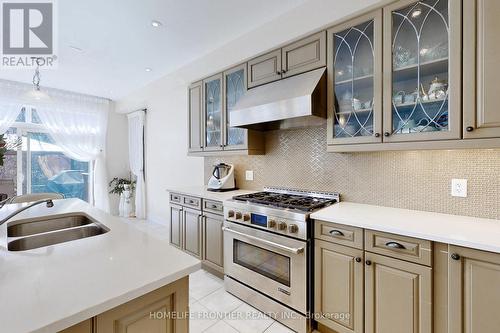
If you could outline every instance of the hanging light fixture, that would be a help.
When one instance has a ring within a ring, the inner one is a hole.
[[[36,58],[36,66],[37,64],[35,71],[32,81],[33,85],[33,89],[29,91],[26,95],[26,97],[28,101],[36,106],[36,103],[46,103],[51,101],[50,96],[45,92],[40,89],[40,82],[41,78],[40,71],[40,66],[42,59],[40,58]]]

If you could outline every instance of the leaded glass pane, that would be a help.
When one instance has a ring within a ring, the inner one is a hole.
[[[239,128],[229,127],[230,117],[230,113],[239,99],[244,94],[246,89],[244,79],[245,81],[244,68],[233,72],[226,75],[226,88],[227,122],[228,134],[227,145],[232,146],[240,145],[244,144],[245,140],[246,130]]]
[[[205,117],[206,137],[206,147],[217,147],[222,145],[221,126],[221,80],[216,78],[215,80],[209,81],[205,83],[205,107],[206,113]]]
[[[448,55],[449,49],[448,0],[423,0],[402,9],[392,12],[392,68],[393,72],[392,81],[393,90],[392,107],[392,114],[393,134],[402,134],[441,131],[448,131]]]
[[[369,21],[334,34],[334,71],[335,83],[334,90],[335,101],[334,138],[347,138],[373,135],[373,108],[374,86],[373,78],[374,64],[373,28],[374,20]]]

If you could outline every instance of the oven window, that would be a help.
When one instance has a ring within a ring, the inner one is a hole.
[[[290,258],[286,256],[273,252],[269,250],[252,245],[236,239],[234,239],[233,246],[233,262],[240,265],[289,287],[290,287]]]

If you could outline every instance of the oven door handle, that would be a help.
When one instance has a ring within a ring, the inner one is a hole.
[[[281,244],[270,241],[253,236],[237,231],[227,227],[223,227],[222,229],[223,231],[231,233],[251,239],[256,241],[288,252],[295,254],[300,254],[304,252],[304,247],[296,248],[289,247]]]

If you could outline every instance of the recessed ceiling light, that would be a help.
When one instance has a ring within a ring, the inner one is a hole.
[[[79,47],[73,45],[69,45],[69,48],[77,52],[82,53],[83,51],[83,49]]]
[[[152,26],[157,28],[162,26],[163,25],[160,21],[156,20],[152,20],[151,23]]]
[[[147,72],[151,72],[152,70],[152,69],[148,67],[149,68],[145,68],[146,73]]]

